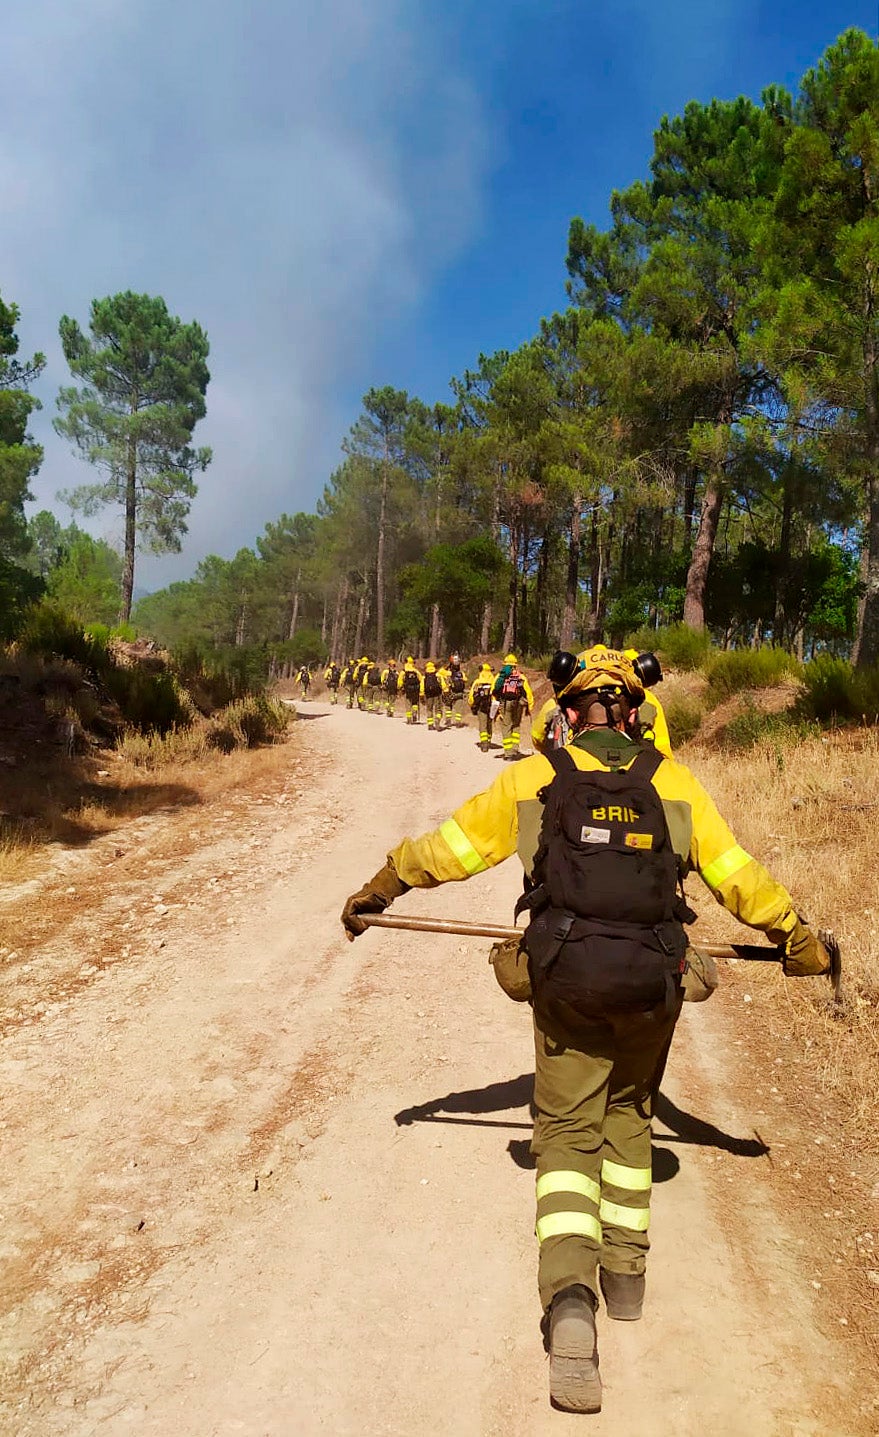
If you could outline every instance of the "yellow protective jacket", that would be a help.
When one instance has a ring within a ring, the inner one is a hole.
[[[443,698],[447,691],[446,681],[444,671],[439,669],[434,669],[433,672],[439,682],[440,688],[440,694],[434,697]],[[425,687],[425,681],[427,673],[421,675],[420,690],[420,694],[422,698],[426,698]]]
[[[454,695],[452,689],[452,671],[448,666],[444,666],[437,671],[440,680],[444,696],[463,697],[466,690],[467,679],[463,669],[460,670],[464,685],[464,689],[458,694]]]
[[[639,719],[642,727],[642,737],[646,740],[654,743],[656,748],[668,758],[673,757],[668,726],[661,703],[652,691],[647,690],[638,712]],[[540,752],[544,752],[548,741],[548,732],[551,721],[558,707],[557,700],[553,698],[546,701],[537,715],[533,718],[531,726],[531,740],[534,747]]]
[[[518,851],[526,871],[530,873],[536,849],[542,811],[537,792],[554,778],[554,771],[547,757],[536,754],[505,768],[488,788],[469,799],[437,829],[413,840],[407,837],[388,854],[401,880],[414,887],[432,887],[445,882],[463,880],[494,866]],[[773,943],[785,943],[798,920],[792,900],[786,889],[740,846],[704,788],[686,766],[665,757],[651,780],[663,803],[670,836],[685,872],[696,871],[719,903],[746,925],[765,931]],[[568,748],[577,766],[584,770],[607,770],[607,766],[581,745],[582,738]],[[629,743],[623,735],[610,734],[614,742]]]
[[[400,676],[399,687],[400,691],[405,693],[405,683],[406,675],[414,673],[417,677],[419,682],[419,695],[423,692],[422,685],[422,675],[415,665],[407,662],[404,666]]]
[[[519,676],[522,682],[523,688],[523,696],[521,701],[526,707],[529,714],[533,712],[534,704],[533,692],[525,674],[519,669]],[[495,696],[499,698],[502,705],[503,701],[498,693]],[[498,674],[493,682],[497,684]]]
[[[496,675],[489,667],[484,667],[476,676],[470,688],[468,696],[468,702],[472,708],[474,701],[476,689],[483,685],[487,685],[489,689],[489,697],[490,697]]]

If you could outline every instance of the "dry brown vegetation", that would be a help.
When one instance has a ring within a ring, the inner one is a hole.
[[[273,742],[284,736],[293,711],[260,695],[248,695],[204,718],[181,689],[182,710],[189,720],[184,726],[144,733],[126,723],[116,704],[77,664],[8,650],[0,654],[0,883],[21,883],[44,867],[54,845],[78,847],[143,815],[199,804],[218,788],[236,784],[234,752]],[[164,662],[148,651],[144,660],[146,673]],[[123,659],[129,669],[141,660],[130,645]]]
[[[875,1225],[879,1190],[879,866],[876,861],[876,834],[879,817],[879,732],[874,728],[835,733],[795,744],[763,743],[739,756],[695,745],[681,755],[706,785],[743,845],[784,883],[813,926],[833,929],[842,949],[844,1002],[835,1011],[826,979],[785,980],[778,969],[744,963],[724,964],[718,1002],[738,1034],[739,1082],[751,1093],[755,1110],[780,1104],[803,1125],[813,1140],[776,1157],[780,1198],[791,1202],[791,1179],[815,1225],[815,1286],[824,1289],[879,1356],[879,1234]],[[743,930],[709,900],[703,886],[691,880],[689,887],[702,913],[692,939],[737,940]]]
[[[790,745],[762,743],[741,757],[695,747],[686,757],[733,826],[741,843],[784,883],[813,925],[832,929],[841,943],[844,961],[845,1001],[843,1014],[833,1016],[824,984],[784,983],[784,1009],[774,1004],[766,1019],[798,1030],[814,1051],[814,1072],[826,1090],[842,1096],[871,1149],[879,1154],[879,1094],[876,1081],[879,1052],[879,867],[876,860],[876,834],[879,817],[879,731],[863,728]],[[700,928],[731,935],[730,921],[718,910],[706,913]]]

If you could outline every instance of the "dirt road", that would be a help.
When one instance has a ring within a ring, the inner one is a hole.
[[[645,1320],[634,1325],[600,1321],[604,1412],[582,1419],[550,1411],[536,1295],[528,1112],[532,1066],[529,1010],[506,1001],[488,971],[485,943],[374,933],[349,946],[337,921],[343,898],[378,866],[391,841],[432,825],[500,768],[498,757],[479,754],[471,731],[440,734],[311,702],[291,744],[284,786],[237,796],[223,812],[151,816],[128,841],[124,872],[110,862],[111,839],[71,858],[62,882],[95,898],[86,921],[71,922],[65,942],[2,966],[7,1034],[0,1061],[5,1200],[1,1231],[3,1380],[0,1431],[10,1437],[281,1437],[317,1433],[532,1437],[577,1430],[649,1437],[830,1437],[879,1431],[864,1390],[857,1349],[813,1280],[814,1233],[795,1225],[796,1193],[780,1212],[766,1180],[774,1141],[792,1142],[792,1113],[774,1110],[757,1122],[747,1091],[736,1102],[724,1055],[736,1041],[711,1004],[684,1010],[656,1132],[653,1243]],[[507,921],[521,877],[512,863],[463,885],[401,899],[399,909]]]

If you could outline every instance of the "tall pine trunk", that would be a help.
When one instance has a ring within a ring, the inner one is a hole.
[[[122,581],[120,613],[120,622],[125,623],[129,622],[132,606],[135,560],[137,499],[136,483],[137,479],[137,452],[136,441],[133,435],[129,434],[127,446],[126,468],[124,562]],[[132,413],[136,413],[137,405],[136,399],[132,404]]]
[[[568,544],[568,556],[564,608],[559,643],[560,650],[569,650],[573,647],[576,618],[576,610],[579,587],[579,577],[582,497],[579,491],[573,497],[569,521]]]
[[[389,443],[385,438],[385,453],[382,469],[382,481],[376,564],[376,646],[378,655],[384,652],[385,638],[385,535],[390,462]]]
[[[343,638],[343,626],[347,603],[348,587],[348,580],[346,575],[341,581],[338,587],[331,634],[331,661],[340,664],[342,660]]]
[[[359,659],[362,654],[363,632],[366,614],[367,595],[365,588],[361,593],[359,598],[354,639],[354,648],[355,652],[353,656],[355,660]]]
[[[868,271],[870,281],[867,292],[866,337],[864,345],[866,444],[867,472],[865,482],[864,538],[861,561],[862,597],[859,605],[857,632],[852,658],[856,666],[865,667],[879,662],[879,347],[876,339],[872,295],[872,272]]]
[[[298,620],[298,616],[300,604],[300,595],[301,569],[298,569],[292,599],[292,605],[291,616],[287,634],[288,641],[292,640],[295,636]]]
[[[723,501],[722,471],[718,465],[710,472],[703,497],[699,524],[687,577],[683,621],[687,626],[696,631],[703,631],[705,627],[705,597],[708,577]]]
[[[442,632],[442,626],[439,605],[438,603],[434,603],[431,610],[431,622],[430,627],[429,650],[430,654],[435,658],[439,655]]]
[[[687,576],[683,620],[686,625],[697,632],[705,629],[705,600],[709,570],[714,549],[724,497],[724,478],[723,457],[717,456],[711,462],[702,501],[699,524]],[[717,414],[716,424],[727,440],[733,412],[731,397],[727,396]]]

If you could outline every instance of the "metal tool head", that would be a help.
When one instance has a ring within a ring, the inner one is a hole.
[[[830,968],[828,974],[833,990],[833,1001],[835,1009],[841,1009],[843,1005],[842,982],[842,968],[840,944],[832,930],[818,930],[818,937],[830,957]]]

